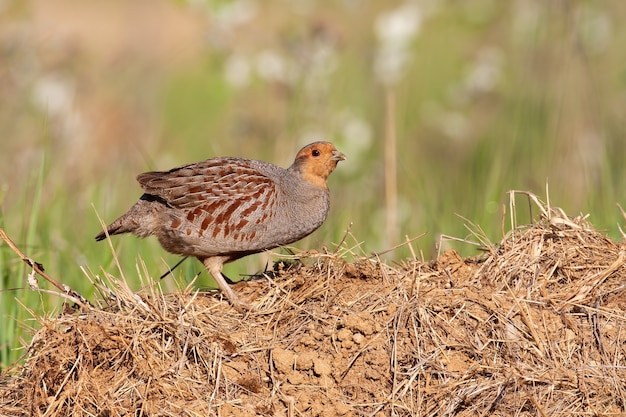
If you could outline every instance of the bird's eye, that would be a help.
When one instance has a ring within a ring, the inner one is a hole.
[[[315,157],[319,157],[321,153],[318,149],[313,149],[312,152],[312,156]]]

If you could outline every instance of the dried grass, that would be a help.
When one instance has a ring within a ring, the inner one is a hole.
[[[185,416],[410,416],[494,416],[623,415],[626,411],[626,314],[624,248],[597,231],[584,218],[573,219],[530,196],[543,214],[537,223],[512,230],[498,245],[489,244],[484,256],[464,259],[451,250],[429,263],[413,259],[396,266],[383,263],[375,256],[348,260],[351,250],[303,255],[295,263],[280,262],[261,279],[237,285],[236,292],[259,308],[243,317],[213,294],[187,290],[163,295],[155,282],[139,292],[132,292],[124,282],[107,275],[95,282],[102,291],[99,303],[41,320],[42,329],[34,336],[25,365],[5,374],[0,385],[0,410],[2,415]]]

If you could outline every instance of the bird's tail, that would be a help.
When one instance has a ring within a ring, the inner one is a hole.
[[[131,233],[140,237],[146,237],[154,233],[155,224],[159,223],[155,220],[159,212],[163,210],[164,205],[163,201],[150,195],[145,194],[127,212],[112,223],[103,231],[95,237],[96,241],[101,241],[105,239],[107,235],[113,235],[127,233]]]
[[[124,220],[125,216],[122,216],[108,226],[105,233],[105,231],[100,232],[99,234],[95,236],[95,241],[101,241],[107,238],[107,233],[109,236],[131,232],[130,228],[127,227]]]

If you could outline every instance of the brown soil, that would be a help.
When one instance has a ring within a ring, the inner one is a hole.
[[[464,259],[451,250],[429,263],[412,260],[391,267],[374,257],[348,261],[334,254],[313,254],[294,263],[279,263],[263,278],[235,286],[238,293],[258,308],[243,317],[212,293],[161,294],[153,287],[138,293],[131,292],[124,283],[108,277],[99,306],[70,309],[56,318],[42,319],[42,329],[35,334],[25,364],[0,379],[0,414],[11,416],[41,415],[142,416],[434,416],[507,415],[528,416],[567,415],[623,415],[626,411],[626,273],[624,249],[581,220],[572,220],[552,211],[550,218],[510,233],[500,244],[489,245],[483,257]]]

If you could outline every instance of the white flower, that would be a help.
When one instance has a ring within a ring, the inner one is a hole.
[[[377,77],[382,81],[386,83],[395,83],[399,78],[410,57],[409,48],[411,43],[414,39],[420,29],[422,18],[422,12],[415,2],[409,1],[399,7],[379,16],[375,23],[375,30],[379,43],[379,49],[377,52],[374,67]]]
[[[293,65],[285,58],[281,55],[271,50],[265,50],[260,52],[256,59],[256,71],[260,77],[267,81],[273,81],[290,82],[294,77]]]
[[[240,88],[245,87],[249,83],[251,70],[251,66],[248,60],[243,56],[239,54],[233,54],[228,59],[225,65],[224,72],[225,79],[235,88]]]

